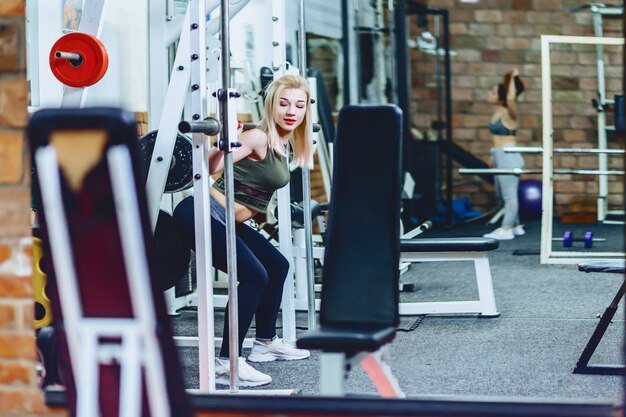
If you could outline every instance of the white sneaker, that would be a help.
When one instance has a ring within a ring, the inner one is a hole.
[[[275,338],[272,342],[267,345],[255,340],[250,354],[247,359],[252,362],[269,362],[279,360],[299,360],[308,358],[310,354],[309,350],[298,349],[289,343],[280,338]]]
[[[269,384],[272,380],[271,376],[265,374],[255,369],[247,363],[243,357],[238,357],[239,386],[244,387],[254,387]],[[216,384],[218,384],[230,386],[230,359],[216,358],[216,365],[215,369],[216,375]]]
[[[513,234],[516,236],[522,236],[526,234],[524,229],[523,226],[524,225],[517,225],[512,228]]]
[[[506,229],[502,227],[500,227],[490,233],[484,234],[483,237],[492,238],[494,238],[500,240],[510,240],[514,239],[515,236],[512,228],[508,228]]]

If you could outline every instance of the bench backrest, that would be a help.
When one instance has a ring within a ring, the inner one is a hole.
[[[137,127],[133,113],[113,108],[41,109],[31,119],[28,128],[33,163],[39,180],[34,192],[42,203],[40,215],[45,255],[54,267],[48,268],[49,292],[53,304],[55,333],[59,338],[60,353],[67,365],[63,377],[67,392],[69,409],[72,415],[76,414],[77,388],[83,389],[76,380],[75,353],[85,349],[72,350],[72,340],[84,341],[69,325],[113,319],[113,323],[129,322],[141,316],[141,323],[149,323],[151,341],[157,340],[155,351],[163,363],[156,364],[165,378],[164,390],[171,408],[166,414],[185,416],[191,415],[163,295],[159,288],[161,272],[154,267],[154,251],[142,178],[139,173]],[[118,416],[121,380],[119,364],[100,365],[97,392],[102,417]],[[132,260],[127,249],[122,247],[124,238],[120,230],[120,212],[125,213],[124,219],[139,219],[134,224],[138,233],[131,237],[141,258]],[[128,187],[113,186],[112,150],[124,156],[122,180]],[[140,400],[144,416],[156,415],[148,411],[151,382],[144,367]],[[139,289],[141,299],[137,298],[137,287],[129,281],[129,275],[147,283]],[[128,265],[146,265],[145,273],[134,272]],[[77,294],[60,290],[61,281],[67,291],[66,283],[77,289]],[[128,208],[122,210],[118,203],[120,194],[124,194]],[[151,350],[144,344],[142,352]],[[73,310],[66,309],[71,303]],[[51,182],[50,177],[59,178]]]
[[[395,326],[398,322],[399,238],[400,217],[402,116],[399,108],[392,105],[376,105],[372,106],[347,106],[340,111],[334,150],[333,180],[329,213],[329,225],[324,258],[320,324],[331,325]]]

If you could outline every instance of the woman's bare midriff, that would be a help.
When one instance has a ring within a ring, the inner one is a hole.
[[[242,223],[250,219],[259,213],[258,212],[234,201],[235,221],[238,223]],[[211,196],[223,207],[226,207],[226,199],[224,195],[214,188],[211,188],[210,191]]]
[[[494,148],[498,148],[504,146],[515,146],[516,144],[516,140],[515,136],[509,135],[503,136],[497,135],[493,135],[493,140]]]

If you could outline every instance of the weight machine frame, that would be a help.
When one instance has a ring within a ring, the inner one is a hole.
[[[624,258],[625,252],[592,252],[570,251],[553,251],[552,246],[554,206],[553,200],[554,191],[553,140],[552,95],[550,48],[551,44],[575,44],[624,46],[624,38],[593,37],[546,35],[541,35],[542,91],[543,160],[542,177],[542,217],[540,263],[545,264],[575,264],[588,259]],[[606,154],[600,152],[601,156]],[[603,174],[600,178],[607,176]]]

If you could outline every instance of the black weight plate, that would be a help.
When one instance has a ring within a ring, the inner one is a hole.
[[[177,134],[176,140],[164,192],[169,193],[179,192],[188,189],[193,185],[192,142],[190,138],[181,134]],[[139,139],[139,147],[146,178],[152,158],[157,134],[157,131],[151,131]]]

